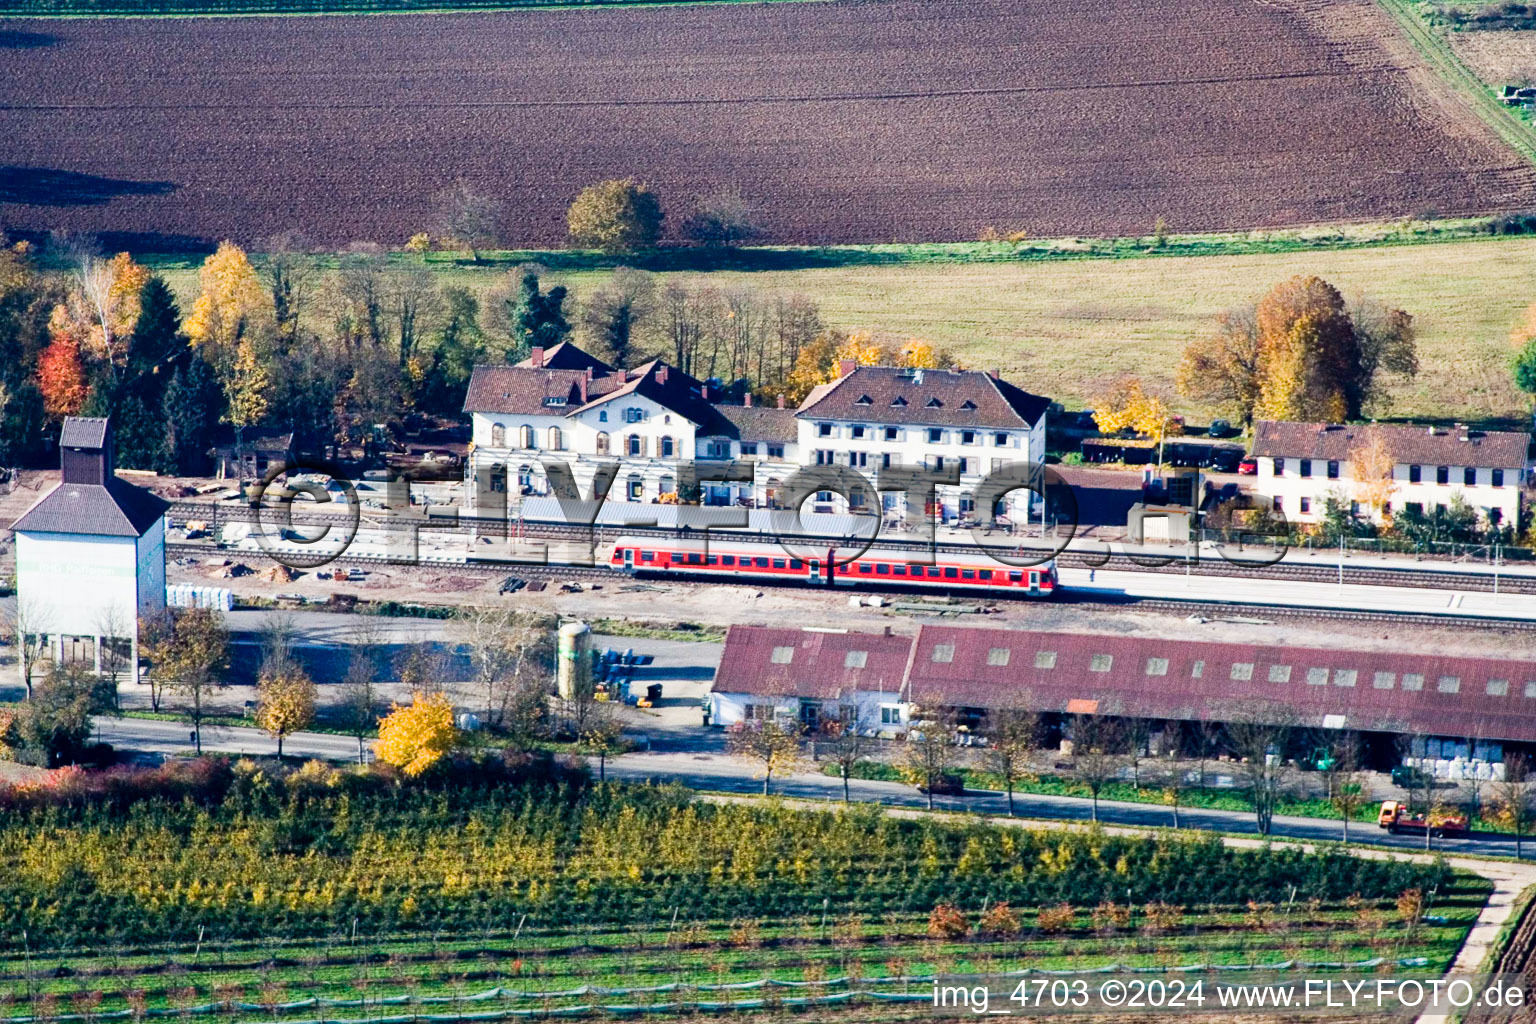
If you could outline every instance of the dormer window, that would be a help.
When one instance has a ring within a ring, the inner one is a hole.
[[[544,399],[543,404],[547,407],[562,407],[567,405],[567,398],[559,396],[549,396]]]
[[[872,405],[872,399],[867,395],[861,395],[854,404],[861,406],[868,406]]]
[[[904,407],[908,404],[904,397],[898,395],[891,402],[892,407]]]
[[[930,398],[926,405],[927,408],[940,408],[944,404],[936,397]]]
[[[973,401],[968,399],[963,402],[960,408],[963,410],[974,411],[977,407]]]

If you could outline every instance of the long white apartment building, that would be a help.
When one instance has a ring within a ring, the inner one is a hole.
[[[612,467],[617,475],[607,500],[651,503],[680,490],[680,460],[702,463],[698,500],[707,505],[749,504],[760,508],[779,505],[785,483],[801,466],[832,465],[853,468],[874,484],[891,465],[958,469],[960,485],[939,487],[931,511],[949,520],[971,512],[969,492],[990,471],[1012,461],[1044,462],[1046,400],[982,372],[841,365],[838,380],[815,388],[797,408],[725,403],[710,386],[657,359],[628,371],[612,367],[567,342],[546,351],[538,348],[519,365],[475,367],[464,408],[471,418],[473,445],[468,465],[473,507],[515,505],[518,497],[551,493],[544,464],[553,458],[567,465],[583,496],[588,496],[599,467]],[[734,459],[752,463],[752,482],[709,481],[707,463]],[[1028,512],[1028,492],[1016,491],[1002,500],[1000,511],[1021,522]],[[815,509],[845,512],[849,502],[835,493],[816,494]],[[889,515],[907,515],[903,493],[886,491],[879,497]]]
[[[1467,426],[1347,425],[1300,422],[1261,421],[1256,424],[1253,453],[1258,469],[1251,489],[1293,522],[1312,524],[1322,519],[1329,496],[1341,494],[1361,516],[1372,516],[1351,462],[1379,436],[1393,461],[1387,508],[1395,513],[1410,510],[1431,514],[1437,507],[1448,507],[1457,494],[1477,511],[1485,523],[1515,525],[1519,520],[1522,497],[1532,480],[1532,438],[1528,433],[1471,430]]]

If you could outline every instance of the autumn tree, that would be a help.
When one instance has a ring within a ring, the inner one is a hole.
[[[24,748],[34,754],[28,760],[46,768],[53,768],[76,761],[92,734],[92,715],[109,713],[112,709],[107,687],[84,666],[54,664],[30,697],[16,712],[15,728]]]
[[[165,629],[147,636],[151,646],[147,653],[157,674],[161,675],[170,694],[178,698],[182,710],[192,727],[192,734],[197,753],[201,754],[201,727],[209,712],[208,702],[212,696],[227,686],[221,674],[228,661],[229,635],[221,616],[211,609],[192,608],[175,612]]]
[[[763,233],[756,212],[736,188],[722,188],[699,199],[695,211],[684,224],[684,233],[693,240],[707,246],[732,248]]]
[[[1251,425],[1261,391],[1261,339],[1252,309],[1228,311],[1220,315],[1214,331],[1190,344],[1185,350],[1178,369],[1177,386],[1180,393],[1188,398],[1231,412],[1247,427]]]
[[[547,616],[495,606],[465,606],[456,615],[452,629],[472,668],[466,696],[484,714],[484,724],[490,728],[503,728],[520,716],[519,709],[522,703],[531,699],[543,704],[553,672],[553,641],[555,622]]]
[[[37,359],[37,385],[42,395],[44,413],[56,420],[76,414],[83,406],[89,391],[79,343],[67,334],[56,334],[54,339]]]
[[[1536,772],[1528,756],[1510,753],[1505,757],[1503,778],[1494,783],[1492,797],[1494,820],[1514,834],[1517,860],[1523,858],[1523,839],[1531,830],[1536,818]]]
[[[606,781],[606,760],[624,750],[623,723],[619,717],[618,708],[612,702],[598,701],[585,716],[583,724],[576,738],[579,747],[586,755],[598,757],[599,781]]]
[[[956,724],[953,712],[935,696],[931,695],[915,704],[911,711],[907,734],[897,764],[897,769],[903,779],[926,794],[929,810],[934,806],[934,790],[955,765],[957,750],[954,744]]]
[[[240,343],[275,325],[270,294],[264,289],[259,276],[243,250],[226,240],[205,260],[199,275],[201,290],[184,325],[187,335],[194,345],[205,351],[215,366],[233,358]]]
[[[257,725],[277,740],[277,757],[281,760],[283,756],[283,744],[286,736],[303,729],[312,723],[315,717],[316,687],[307,674],[294,663],[289,662],[269,673],[264,673],[258,685]]]
[[[821,750],[829,762],[838,766],[841,779],[845,805],[851,801],[850,784],[852,775],[858,764],[867,756],[874,744],[864,734],[867,727],[862,721],[856,704],[844,718],[827,718],[821,725],[822,745]]]
[[[341,681],[340,696],[335,715],[341,725],[357,739],[359,764],[365,761],[365,739],[376,727],[381,716],[383,702],[378,683],[383,660],[384,639],[382,627],[375,617],[360,615],[350,630],[347,665]]]
[[[1124,724],[1120,719],[1100,714],[1086,713],[1073,715],[1069,733],[1072,745],[1072,773],[1074,778],[1089,790],[1091,799],[1091,820],[1097,823],[1098,801],[1105,786],[1117,779],[1126,763],[1125,752],[1126,742]]]
[[[399,768],[408,776],[420,776],[453,750],[458,738],[452,703],[442,692],[418,692],[409,705],[392,704],[390,713],[380,722],[375,750],[378,759]]]
[[[1533,402],[1536,402],[1536,340],[1529,341],[1517,352],[1512,361],[1512,374],[1517,388],[1532,397]]]
[[[1355,485],[1354,492],[1355,498],[1378,515],[1385,513],[1390,506],[1390,500],[1397,487],[1392,475],[1396,461],[1384,432],[1373,426],[1366,433],[1364,439],[1349,452],[1349,471]]]
[[[792,770],[800,758],[798,734],[783,727],[777,720],[763,720],[745,721],[731,728],[727,735],[727,751],[733,756],[755,763],[761,772],[763,781],[763,795],[769,795],[772,776]]]
[[[598,182],[583,190],[572,203],[567,214],[568,228],[572,240],[576,245],[612,253],[630,252],[653,247],[658,240],[664,216],[659,200],[648,188],[631,179]]]
[[[447,243],[468,251],[473,262],[480,263],[480,251],[495,245],[498,241],[501,206],[496,200],[475,190],[462,179],[435,196],[431,226],[433,233]]]
[[[236,356],[225,381],[226,409],[224,419],[236,429],[237,448],[243,452],[244,431],[260,423],[267,415],[271,385],[271,376],[264,362],[259,356],[250,338],[244,338],[238,344]],[[242,456],[240,460],[242,476],[245,461]]]
[[[1000,709],[992,714],[989,742],[985,755],[985,762],[992,772],[1002,779],[1006,788],[1009,817],[1015,814],[1014,801],[1015,784],[1020,780],[1029,777],[1034,769],[1033,762],[1038,746],[1039,717],[1036,713],[1021,709]]]
[[[1128,376],[1122,378],[1094,399],[1094,420],[1099,429],[1106,434],[1115,434],[1127,429],[1151,439],[1158,446],[1160,465],[1163,442],[1174,423],[1174,415],[1165,402],[1158,396],[1147,391],[1137,377]]]
[[[1285,756],[1296,727],[1296,716],[1293,709],[1272,701],[1241,702],[1228,713],[1226,730],[1233,753],[1239,758],[1238,770],[1246,782],[1247,794],[1256,817],[1257,830],[1264,835],[1270,834],[1275,810],[1291,777]]]

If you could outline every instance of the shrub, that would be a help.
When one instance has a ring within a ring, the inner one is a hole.
[[[578,245],[616,254],[654,246],[658,240],[664,215],[659,201],[649,189],[631,179],[603,181],[584,189],[571,204],[567,217],[570,237]]]
[[[931,938],[953,940],[965,936],[969,929],[964,915],[951,903],[939,903],[933,907],[929,917],[927,933]]]
[[[978,924],[978,930],[986,935],[1002,938],[1012,938],[1020,934],[1022,925],[1018,914],[1006,900],[993,905],[984,912]]]
[[[1051,907],[1042,907],[1038,913],[1037,921],[1039,929],[1048,934],[1055,934],[1068,930],[1074,926],[1076,917],[1076,909],[1069,904],[1064,902]]]
[[[1144,918],[1143,930],[1152,935],[1160,935],[1177,931],[1182,925],[1185,907],[1160,901],[1147,903],[1143,909]]]
[[[1094,929],[1101,935],[1109,935],[1128,926],[1131,918],[1131,909],[1129,905],[1122,906],[1110,901],[1103,901],[1094,908],[1092,915]]]

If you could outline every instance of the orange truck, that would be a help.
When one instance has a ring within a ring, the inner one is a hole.
[[[1422,832],[1427,828],[1432,836],[1464,837],[1469,835],[1469,818],[1464,814],[1447,810],[1433,809],[1427,814],[1423,812],[1411,813],[1406,804],[1395,801],[1383,801],[1378,818],[1378,825],[1392,834]]]

